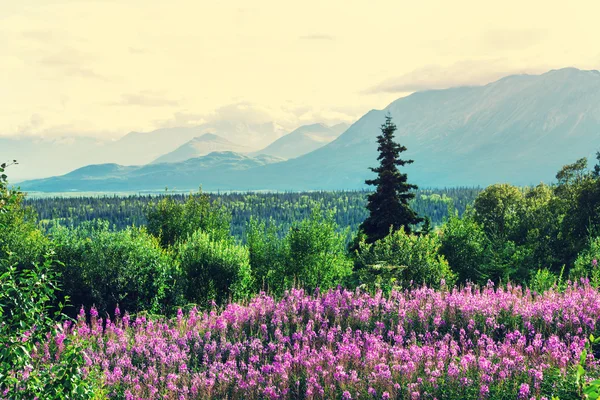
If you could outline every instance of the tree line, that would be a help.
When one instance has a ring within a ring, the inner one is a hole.
[[[369,213],[365,207],[370,191],[362,191],[261,193],[206,193],[210,200],[225,207],[231,215],[231,234],[239,239],[243,239],[246,225],[252,217],[267,221],[273,219],[281,229],[282,235],[295,223],[309,217],[312,210],[317,206],[327,210],[333,210],[336,224],[342,229],[349,228],[349,232],[356,232]],[[58,225],[69,227],[77,227],[84,222],[99,219],[107,221],[111,227],[121,230],[131,226],[142,226],[148,223],[146,215],[148,207],[168,196],[178,203],[185,203],[192,194],[167,193],[156,195],[147,195],[109,196],[105,195],[78,197],[26,197],[23,203],[33,209],[43,230],[48,232]],[[448,210],[458,210],[460,216],[481,190],[480,188],[458,187],[457,188],[423,189],[415,191],[415,197],[410,203],[412,208],[418,213],[429,217],[433,225],[440,226],[449,215]]]

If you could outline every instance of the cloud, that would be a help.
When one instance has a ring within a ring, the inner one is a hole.
[[[179,101],[170,99],[168,98],[162,93],[150,91],[140,91],[142,92],[121,95],[121,100],[110,105],[119,106],[128,106],[151,107],[174,107],[179,105]]]
[[[56,37],[56,33],[51,30],[29,30],[21,32],[21,36],[25,39],[46,44],[55,41]]]
[[[43,126],[44,120],[42,116],[34,112],[29,119],[17,127],[17,135],[29,136],[37,134],[39,129]]]
[[[171,118],[157,122],[160,127],[167,127],[196,126],[204,124],[214,124],[227,122],[232,125],[238,124],[253,125],[267,124],[276,121],[288,119],[291,115],[282,114],[281,110],[276,110],[254,104],[250,102],[241,101],[234,103],[222,106],[210,112],[203,113],[191,112],[186,110],[175,112]]]
[[[188,127],[198,126],[206,123],[206,121],[203,114],[186,111],[179,111],[175,112],[171,118],[164,120],[158,120],[154,121],[156,126],[160,128]]]
[[[175,112],[172,118],[157,122],[157,126],[164,128],[202,126],[209,130],[235,142],[244,143],[250,147],[261,148],[278,138],[302,125],[317,123],[324,123],[328,125],[334,125],[342,122],[349,123],[355,120],[356,116],[347,114],[340,110],[326,109],[287,102],[283,105],[278,107],[266,107],[245,101],[241,101],[220,107],[208,113],[197,113],[186,111]]]
[[[66,47],[59,50],[37,58],[37,65],[43,66],[54,70],[64,76],[69,77],[75,77],[105,81],[111,81],[106,77],[99,74],[92,68],[87,65],[92,61],[92,58],[87,54],[73,48]]]
[[[482,38],[482,47],[489,50],[517,50],[526,49],[540,42],[545,38],[548,37],[548,32],[540,29],[494,29],[485,33]]]
[[[304,40],[326,41],[330,41],[336,39],[332,36],[327,34],[312,34],[308,35],[300,36],[299,39]]]
[[[131,47],[128,47],[128,52],[131,54],[137,54],[135,55],[141,54],[145,54],[149,53],[149,50],[145,48],[141,48],[133,47],[129,46]]]
[[[388,79],[375,86],[370,88],[362,93],[368,94],[389,93],[403,93],[435,89],[443,89],[453,87],[480,85],[489,83],[508,75],[531,73],[540,73],[546,71],[548,67],[536,67],[517,68],[509,66],[502,60],[475,60],[462,61],[449,66],[433,65],[420,68],[406,74],[393,78]]]

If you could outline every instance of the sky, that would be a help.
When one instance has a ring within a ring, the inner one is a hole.
[[[0,0],[0,136],[93,136],[112,140],[132,131],[148,131],[162,127],[189,126],[224,120],[246,123],[274,122],[288,131],[307,123],[322,122],[330,124],[354,121],[371,109],[380,109],[399,97],[421,90],[488,83],[511,73],[538,73],[569,66],[585,69],[600,69],[599,25],[600,3],[596,0],[555,1],[521,0],[488,1],[476,0],[389,0],[215,1],[195,0]]]

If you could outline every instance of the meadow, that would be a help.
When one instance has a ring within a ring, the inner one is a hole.
[[[600,291],[600,167],[589,170],[581,160],[560,170],[555,183],[527,188],[498,183],[483,189],[450,189],[412,192],[415,198],[402,207],[420,209],[424,218],[370,238],[365,229],[372,192],[325,192],[266,194],[222,194],[192,193],[185,196],[27,199],[25,193],[8,185],[6,174],[0,174],[0,398],[13,399],[535,399],[597,399],[600,392]]]
[[[116,310],[113,319],[102,318],[94,307],[87,314],[82,307],[77,323],[65,322],[64,329],[39,348],[33,358],[49,368],[59,359],[65,335],[81,346],[84,360],[84,374],[99,373],[104,384],[104,393],[111,398],[138,399],[280,399],[285,398],[308,399],[522,399],[581,399],[586,377],[598,373],[598,348],[592,348],[589,339],[599,335],[600,293],[584,280],[569,285],[562,291],[549,290],[542,294],[517,286],[495,287],[491,283],[485,287],[467,286],[435,290],[424,286],[410,290],[368,293],[360,290],[333,289],[322,293],[291,289],[278,300],[262,293],[246,302],[234,303],[201,311],[195,307],[170,319],[140,315],[134,317]]]

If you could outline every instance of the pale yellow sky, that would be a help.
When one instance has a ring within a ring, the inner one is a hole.
[[[114,138],[133,130],[149,130],[165,126],[182,126],[226,118],[247,122],[275,121],[288,130],[304,123],[353,121],[372,108],[384,108],[390,101],[416,90],[489,82],[505,75],[520,72],[534,73],[569,66],[587,69],[600,68],[599,0],[552,1],[524,0],[487,1],[483,0],[358,1],[354,0],[251,1],[159,0],[0,0],[0,135],[94,135]]]

